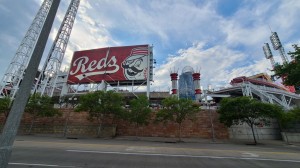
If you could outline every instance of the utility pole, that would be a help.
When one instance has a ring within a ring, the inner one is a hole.
[[[9,115],[4,127],[2,134],[0,138],[0,168],[7,168],[9,160],[11,155],[12,149],[13,144],[18,130],[23,113],[28,100],[30,95],[31,88],[33,84],[34,79],[37,72],[40,61],[44,51],[49,34],[60,2],[60,0],[54,0],[51,6],[48,14],[35,47],[30,60],[24,77],[11,108]]]

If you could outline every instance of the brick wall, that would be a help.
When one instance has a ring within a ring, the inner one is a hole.
[[[72,110],[74,109],[61,109],[63,114],[61,117],[51,118],[44,118],[38,119],[35,123],[33,128],[32,133],[55,134],[63,134],[65,129],[66,121],[68,124],[67,135],[86,136],[96,136],[98,129],[98,125],[96,121],[92,121],[88,120],[88,113],[84,112],[79,113]],[[177,123],[170,122],[166,123],[154,123],[155,113],[155,109],[152,114],[151,120],[147,126],[143,126],[136,128],[135,124],[131,124],[127,121],[119,120],[116,121],[117,126],[116,131],[116,136],[135,136],[166,137],[178,137],[178,132],[179,128]],[[192,121],[188,120],[184,121],[182,125],[182,136],[187,138],[191,137],[196,138],[211,138],[212,134],[210,118],[210,114],[208,110],[201,110],[195,117]],[[215,110],[211,110],[214,129],[216,139],[229,139],[228,129],[222,124],[218,122],[218,115]],[[20,134],[25,134],[28,132],[31,121],[31,117],[25,113],[23,117],[19,131]],[[109,126],[105,124],[103,130],[101,131],[104,136],[109,136],[114,131],[113,127]],[[0,122],[3,123],[4,119],[4,115],[0,117]]]
[[[163,123],[158,123],[152,122],[155,116],[153,114],[152,119],[148,125],[142,127],[136,128],[134,124],[129,124],[128,122],[124,121],[119,122],[117,130],[117,135],[129,135],[133,136],[137,134],[139,136],[162,137],[178,137],[179,129],[178,124],[173,122]],[[181,136],[184,137],[192,137],[211,138],[212,135],[211,130],[211,124],[209,115],[209,111],[203,110],[198,113],[193,120],[187,120],[183,122]],[[229,138],[227,129],[224,125],[218,122],[218,114],[214,111],[212,111],[212,116],[214,127],[215,134],[216,138],[221,139],[225,139]]]

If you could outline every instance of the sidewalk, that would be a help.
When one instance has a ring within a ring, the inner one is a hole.
[[[212,139],[198,138],[182,138],[182,142],[187,143],[194,143],[213,144],[228,144],[247,145],[253,145],[253,140],[251,139],[216,139],[214,142]],[[178,138],[155,137],[144,137],[126,136],[119,136],[112,139],[118,140],[122,140],[141,141],[158,142],[169,143],[178,143]],[[269,145],[276,146],[291,146],[300,147],[300,143],[292,143],[288,144],[282,140],[257,140],[258,144],[257,143],[258,146],[262,145],[266,145],[271,146]]]
[[[193,144],[191,143],[200,144],[218,144],[239,145],[237,146],[244,145],[251,146],[251,145],[255,146],[252,139],[217,139],[213,142],[212,139],[198,138],[182,138],[181,142],[178,141],[178,138],[155,137],[147,137],[125,136],[119,136],[112,138],[107,138],[85,137],[63,137],[62,135],[42,134],[35,134],[33,135],[18,135],[16,139],[16,141],[20,141],[32,139],[37,139],[42,141],[55,140],[63,141],[68,140],[89,140],[97,142],[98,140],[115,141],[129,141],[150,142],[171,143],[178,143]],[[256,145],[257,147],[261,146],[270,147],[274,146],[281,147],[296,147],[300,149],[300,143],[292,143],[288,144],[282,140],[258,140],[258,144]]]

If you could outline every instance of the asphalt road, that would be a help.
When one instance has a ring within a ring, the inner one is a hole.
[[[289,146],[280,144],[266,145],[259,145],[255,146],[251,145],[226,143],[214,144],[208,142],[194,143],[171,143],[143,141],[125,140],[81,139],[69,139],[49,137],[21,136],[15,142],[11,159],[9,163],[9,168],[26,168],[30,167],[39,168],[51,167],[58,168],[103,168],[115,168],[119,167],[132,168],[151,167],[160,168],[191,168],[195,167],[200,168],[205,168],[209,167],[218,168],[232,168],[236,167],[251,168],[267,167],[274,168],[280,168],[284,167],[293,168],[300,168],[300,146]]]

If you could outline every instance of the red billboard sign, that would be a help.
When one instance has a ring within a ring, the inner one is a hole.
[[[116,84],[117,82],[123,84],[127,83],[131,83],[131,81],[146,81],[148,74],[148,70],[152,71],[150,64],[152,57],[152,48],[148,45],[137,45],[135,46],[111,47],[90,50],[80,51],[76,51],[73,56],[70,67],[68,78],[68,84],[96,83],[98,83],[103,80],[109,83]]]

